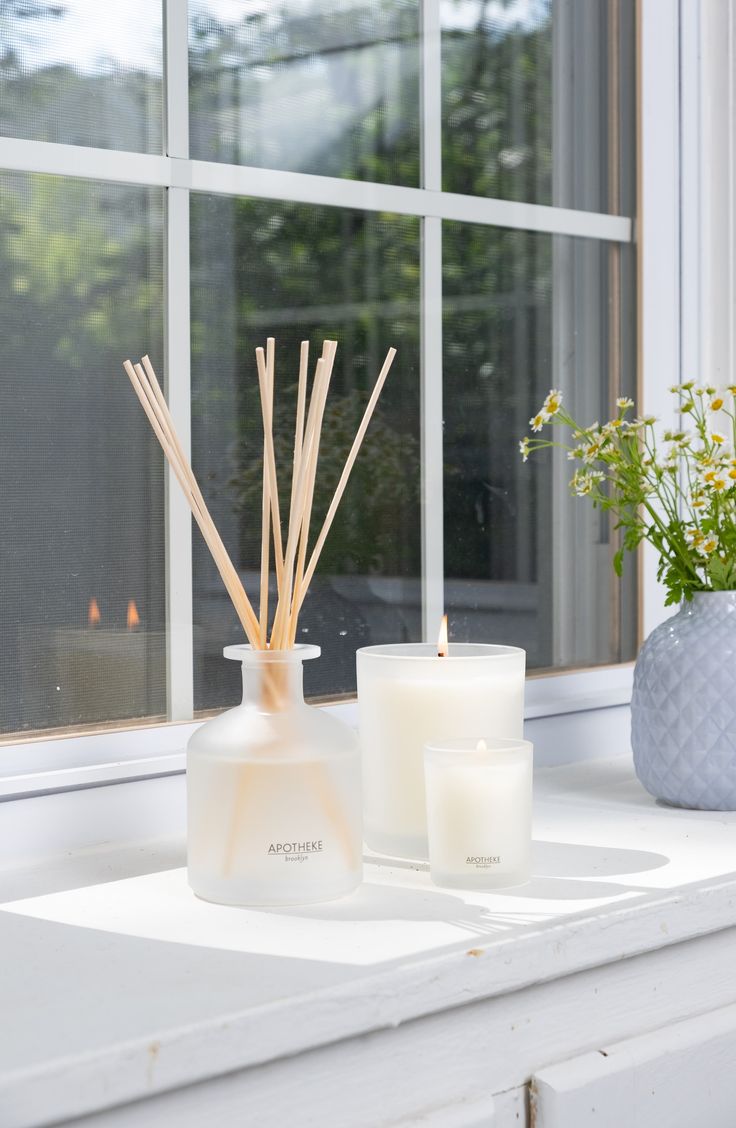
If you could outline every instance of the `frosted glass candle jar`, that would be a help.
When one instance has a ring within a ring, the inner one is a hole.
[[[357,652],[357,681],[363,768],[365,839],[370,847],[383,853],[412,858],[428,857],[423,751],[425,744],[443,739],[492,732],[506,738],[522,738],[525,652],[515,647],[452,643],[447,656],[439,657],[433,644],[400,644],[366,647]]]
[[[532,744],[523,740],[504,740],[489,737],[437,742],[426,747],[425,760],[430,869],[433,882],[439,886],[486,890],[522,884],[529,880],[531,864],[532,776]]]
[[[254,650],[245,644],[225,648],[225,657],[243,662],[244,702],[205,723],[190,737],[187,759],[188,830],[188,878],[194,893],[207,900],[232,905],[292,905],[333,899],[351,892],[362,879],[362,835],[360,757],[357,739],[351,729],[325,710],[307,706],[302,693],[302,660],[319,656],[318,646],[299,646],[287,651]]]

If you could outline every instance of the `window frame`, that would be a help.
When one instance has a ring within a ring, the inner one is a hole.
[[[168,400],[187,455],[190,450],[190,319],[189,204],[191,192],[207,192],[411,215],[421,220],[421,508],[423,621],[425,637],[432,637],[443,606],[442,449],[442,220],[639,244],[639,393],[656,412],[664,393],[679,371],[679,207],[679,6],[657,6],[638,0],[637,114],[640,215],[647,215],[645,226],[629,217],[441,192],[440,43],[440,0],[421,1],[421,188],[397,186],[194,160],[189,157],[188,3],[184,0],[164,0],[164,156],[0,137],[0,169],[165,188],[165,365]],[[16,739],[0,746],[0,800],[183,772],[183,745],[196,723],[193,718],[192,524],[189,510],[166,468],[166,582],[168,722],[162,725],[131,725],[90,734],[61,733]],[[630,701],[632,663],[532,676],[527,682],[527,716],[537,718],[580,712],[590,717],[591,734],[607,708]],[[641,569],[640,600],[641,638],[662,618],[662,593],[653,577],[651,554],[644,554]],[[356,708],[350,701],[332,706],[354,721]]]

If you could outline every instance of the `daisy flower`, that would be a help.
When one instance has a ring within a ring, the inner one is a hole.
[[[596,460],[599,456],[603,445],[605,436],[600,432],[591,436],[588,445],[583,447],[582,456],[583,460],[586,464],[590,464]]]
[[[558,412],[562,403],[562,392],[557,389],[551,389],[544,401],[542,412],[550,417]]]
[[[602,480],[605,476],[602,472],[596,471],[586,471],[584,472],[576,471],[570,484],[575,494],[580,497],[591,493],[592,489],[596,482]]]

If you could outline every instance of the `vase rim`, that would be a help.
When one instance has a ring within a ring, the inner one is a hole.
[[[255,666],[268,663],[294,664],[319,657],[322,649],[317,645],[311,644],[296,644],[290,649],[271,650],[254,648],[249,644],[232,644],[223,649],[224,658],[239,661],[244,664]]]
[[[703,598],[720,597],[725,597],[729,600],[736,600],[736,589],[733,590],[711,591],[698,591],[693,593],[693,598],[692,602],[702,600]],[[683,606],[687,608],[688,604],[687,601],[683,601]]]

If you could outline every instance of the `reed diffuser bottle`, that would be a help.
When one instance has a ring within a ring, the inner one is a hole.
[[[305,704],[302,689],[302,661],[320,656],[317,646],[295,646],[292,650],[269,651],[238,645],[225,648],[225,657],[242,662],[244,695],[242,704],[206,722],[190,739],[187,760],[188,788],[188,853],[189,883],[197,896],[220,903],[243,905],[292,905],[333,899],[351,892],[362,879],[361,773],[358,740],[350,728],[324,710]]]
[[[243,704],[205,723],[190,739],[187,764],[189,882],[195,893],[204,899],[226,904],[261,906],[292,905],[333,899],[351,892],[362,878],[362,831],[360,765],[357,739],[350,729],[327,712],[307,706],[302,695],[302,661],[320,655],[319,647],[295,645],[300,610],[396,351],[390,348],[372,390],[317,537],[311,545],[310,528],[325,406],[338,342],[325,340],[310,391],[308,377],[309,343],[301,342],[286,534],[282,531],[280,490],[274,443],[275,340],[268,337],[266,349],[256,349],[264,437],[262,473],[260,602],[258,616],[215,526],[183,448],[153,366],[146,355],[140,364],[124,363],[125,370],[207,544],[249,643],[225,648],[225,656],[243,663]],[[269,585],[272,539],[278,598],[272,620],[269,614]]]

